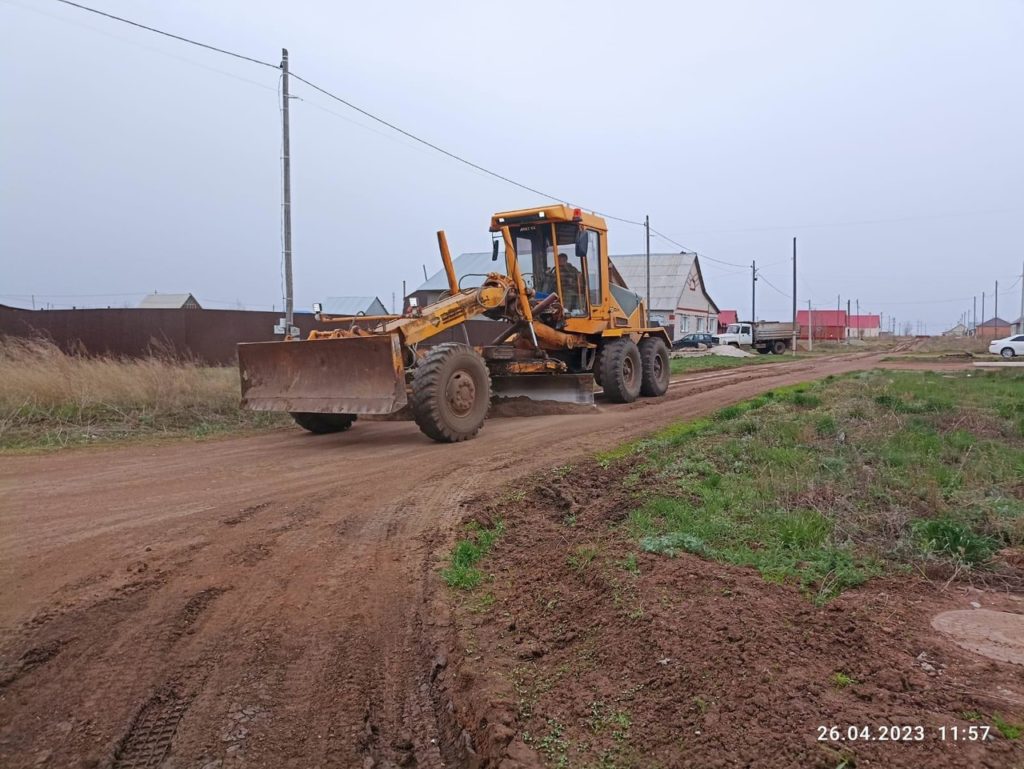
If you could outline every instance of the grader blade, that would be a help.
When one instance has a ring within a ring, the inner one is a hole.
[[[397,336],[388,334],[347,338],[238,344],[243,405],[251,410],[351,414],[390,414],[402,408],[407,401],[401,350]]]
[[[590,374],[531,374],[527,375],[492,375],[492,396],[498,402],[503,399],[524,398],[540,402],[544,401],[594,406],[594,377]]]

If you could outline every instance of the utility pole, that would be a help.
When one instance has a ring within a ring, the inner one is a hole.
[[[856,299],[856,305],[857,315],[856,313],[857,321],[857,332],[858,339],[862,339],[862,322],[859,309],[859,299]]]
[[[1017,333],[1024,334],[1024,262],[1022,262],[1022,267],[1021,280],[1022,284],[1021,289],[1021,311],[1019,328],[1017,329]]]
[[[999,318],[998,307],[999,283],[997,279],[995,282],[994,307],[994,318]]]
[[[808,300],[808,343],[808,351],[813,352],[813,312],[811,300]]]
[[[972,332],[976,335],[977,323],[977,297],[976,294],[973,298],[973,313]]]
[[[792,323],[793,327],[792,342],[792,354],[796,356],[798,339],[797,320],[798,313],[797,310],[797,238],[793,237],[792,245],[793,253],[792,259],[793,261],[793,279],[792,302]]]
[[[847,324],[846,335],[847,341],[850,337],[850,332],[851,308],[851,301],[852,300],[848,299],[847,304],[847,312],[846,310],[847,318]]]
[[[752,262],[752,304],[751,323],[756,323],[756,283],[757,279],[756,260]]]
[[[290,166],[289,84],[288,49],[282,49],[281,69],[282,73],[282,156],[283,190],[282,213],[283,219],[285,289],[285,320],[284,329],[286,338],[291,335],[293,324],[293,285],[292,262],[291,189]]]
[[[645,215],[645,224],[646,256],[645,266],[646,268],[646,304],[647,322],[649,322],[651,307],[651,290],[650,267],[650,238],[649,215]]]

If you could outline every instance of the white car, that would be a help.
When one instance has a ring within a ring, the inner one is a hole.
[[[989,348],[989,353],[999,355],[1008,359],[1017,356],[1024,356],[1024,335],[1016,335],[1007,338],[991,341]]]

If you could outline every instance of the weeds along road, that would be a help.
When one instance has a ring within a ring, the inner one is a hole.
[[[0,465],[0,558],[4,586],[0,603],[0,766],[226,767],[239,765],[272,767],[442,766],[430,678],[433,654],[426,596],[436,585],[436,557],[448,547],[463,504],[519,476],[657,429],[671,421],[700,415],[774,387],[875,366],[880,356],[862,354],[683,376],[664,398],[627,405],[602,405],[597,414],[490,420],[476,440],[456,445],[434,444],[409,423],[360,422],[348,433],[315,437],[296,429],[243,438],[71,451],[54,455],[5,457]]]

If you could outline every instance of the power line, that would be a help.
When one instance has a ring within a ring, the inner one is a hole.
[[[112,14],[67,0],[55,0],[61,3],[70,6],[114,20],[173,39],[236,58],[278,70],[278,65],[224,49],[152,27]]]
[[[565,198],[550,194],[516,181],[499,173],[486,168],[414,134],[366,110],[293,72],[289,72],[292,77],[324,95],[381,124],[456,161],[510,184],[545,198],[568,204]],[[63,3],[68,0],[58,0]],[[629,222],[634,224],[638,222]]]
[[[696,254],[710,261],[729,266],[746,269],[748,265],[743,265],[714,258],[707,255],[694,249],[689,248],[676,240],[658,231],[654,227],[650,228],[651,233],[681,248],[683,252]],[[632,224],[633,222],[627,222]]]
[[[548,193],[510,178],[467,159],[411,132],[365,109],[292,71],[290,76],[325,96],[394,131],[455,161],[504,182],[542,197],[569,205],[570,201],[564,197]],[[242,54],[180,35],[169,32],[68,0],[57,0],[57,2],[147,31],[208,50],[280,71],[279,65]],[[694,253],[709,261],[732,267],[746,268],[742,265],[715,258],[687,247],[676,240],[652,228],[651,232],[662,239],[679,247],[683,252]],[[588,209],[605,218],[635,226],[644,226],[644,222],[614,215],[594,209]]]
[[[1009,213],[1019,213],[1020,208],[1007,208],[976,211],[913,215],[889,218],[854,220],[821,223],[785,225],[772,225],[737,228],[696,228],[697,232],[735,233],[780,230],[797,230],[893,223],[912,221],[995,215]]]
[[[758,270],[758,279],[764,281],[768,286],[772,288],[778,293],[787,299],[791,298],[791,295],[786,293],[777,287],[766,278],[760,270]]]

